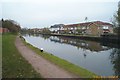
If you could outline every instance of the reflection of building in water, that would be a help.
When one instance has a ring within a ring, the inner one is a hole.
[[[65,37],[60,37],[52,36],[51,35],[50,40],[56,42],[69,44],[75,46],[79,49],[80,48],[87,49],[91,51],[98,51],[96,52],[100,51],[107,50],[110,48],[103,46],[101,46],[100,43],[92,41],[88,41],[76,39],[69,38]]]

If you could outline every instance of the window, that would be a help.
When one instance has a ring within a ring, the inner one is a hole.
[[[75,31],[77,28],[78,27],[75,27]]]
[[[82,29],[87,29],[84,27],[82,27]]]
[[[71,30],[73,29],[72,27]]]
[[[103,29],[109,29],[108,26],[103,26]]]

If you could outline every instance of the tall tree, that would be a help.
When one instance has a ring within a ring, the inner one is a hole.
[[[112,51],[110,55],[111,62],[113,65],[113,66],[115,73],[114,75],[119,77],[120,79],[120,67],[119,69],[120,65],[120,49],[114,48],[116,49],[112,49]]]
[[[1,20],[2,22],[2,27],[5,28],[9,29],[10,32],[16,33],[20,31],[21,29],[20,25],[16,22],[12,20]]]
[[[118,10],[114,16],[113,24],[116,28],[114,30],[119,36],[120,34],[120,0],[118,3]]]

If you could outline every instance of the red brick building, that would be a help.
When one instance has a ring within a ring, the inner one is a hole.
[[[77,33],[81,32],[83,34],[91,35],[96,36],[100,36],[102,34],[109,33],[113,33],[113,25],[112,24],[100,21],[93,21],[95,22],[90,22],[75,24],[71,24],[63,26],[60,30],[63,31],[67,31],[69,33]]]
[[[6,28],[4,28],[0,27],[0,33],[6,33],[10,31]]]

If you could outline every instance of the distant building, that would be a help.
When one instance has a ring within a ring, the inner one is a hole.
[[[64,25],[65,24],[57,24],[55,25],[54,25],[50,27],[50,31],[54,33],[59,33],[59,32]]]
[[[29,29],[34,33],[38,33],[42,32],[43,29],[41,28],[42,29],[38,28],[32,28],[34,29]]]
[[[113,25],[112,24],[100,21],[93,21],[95,22],[90,22],[75,24],[65,25],[59,29],[60,33],[70,33],[79,34],[83,34],[95,36],[100,36],[102,34],[109,33],[113,33]]]
[[[4,28],[0,27],[0,34],[9,32],[10,31],[6,28]]]

